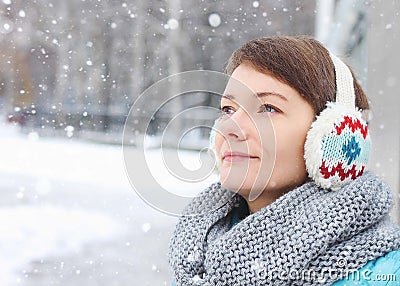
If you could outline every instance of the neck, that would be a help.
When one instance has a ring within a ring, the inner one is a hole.
[[[246,201],[248,205],[250,213],[251,214],[252,214],[269,205],[283,195],[293,190],[303,184],[312,180],[307,177],[305,177],[303,181],[299,184],[300,183],[294,183],[286,185],[284,188],[277,188],[275,189],[271,188],[267,188],[254,200],[249,201],[249,194],[243,195],[242,196]]]
[[[248,197],[249,196],[244,197],[247,203],[249,208],[250,214],[254,214],[255,213],[266,206],[274,202],[278,197],[268,196],[263,196],[263,194],[262,194],[254,200],[250,201]]]
[[[289,189],[280,190],[282,189],[276,190],[266,190],[261,193],[255,200],[249,200],[249,199],[248,195],[242,197],[246,200],[246,201],[248,205],[250,213],[251,214],[253,214],[257,212],[268,205],[269,205],[283,195],[294,189],[295,188],[287,188]]]

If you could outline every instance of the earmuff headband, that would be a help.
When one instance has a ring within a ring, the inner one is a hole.
[[[330,56],[333,62],[335,68],[336,88],[336,102],[355,109],[355,99],[354,84],[354,80],[350,71],[346,64],[330,52]]]

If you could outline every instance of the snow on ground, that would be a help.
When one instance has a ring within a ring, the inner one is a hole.
[[[92,143],[84,143],[66,139],[59,139],[39,138],[37,133],[33,132],[26,135],[19,134],[15,128],[9,130],[3,126],[0,132],[1,145],[0,156],[1,154],[0,172],[11,176],[18,175],[22,173],[27,176],[73,182],[94,183],[101,185],[120,187],[127,187],[128,182],[123,169],[122,156],[122,149],[114,146],[100,145]]]
[[[0,285],[168,285],[171,278],[167,264],[167,246],[169,238],[177,219],[158,212],[139,199],[130,185],[125,173],[121,146],[104,145],[66,139],[40,138],[37,133],[23,134],[19,132],[17,127],[0,122]],[[162,165],[161,150],[146,151],[146,158],[153,175],[167,189],[177,190],[191,188],[199,191],[216,179],[214,175],[201,182],[187,185],[170,175]],[[198,168],[201,163],[197,152],[183,151],[178,153],[183,165],[192,170]]]
[[[0,269],[5,272],[0,277],[0,285],[6,285],[12,281],[13,271],[17,270],[28,261],[39,259],[43,256],[48,256],[56,254],[61,255],[73,252],[79,252],[85,243],[89,243],[95,240],[105,240],[109,239],[114,235],[123,231],[122,225],[101,213],[87,212],[80,210],[73,210],[60,207],[48,206],[37,207],[33,206],[0,207]]]

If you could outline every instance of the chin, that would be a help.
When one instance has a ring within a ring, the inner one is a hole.
[[[244,179],[240,180],[240,177],[232,178],[231,176],[227,178],[220,178],[220,181],[223,188],[230,190],[230,191],[237,192],[245,188],[245,184],[243,180]]]
[[[232,178],[228,178],[224,180],[222,179],[220,180],[222,187],[228,190],[236,193],[244,197],[246,197],[250,194],[251,190],[263,190],[265,189],[265,185],[261,186],[253,186],[254,180],[249,180],[249,182],[243,181],[239,181],[239,179]]]
[[[223,188],[224,188],[231,191],[238,192],[236,191],[240,190],[240,186],[241,188],[240,184],[236,184],[230,180],[225,180],[221,179],[220,181]]]

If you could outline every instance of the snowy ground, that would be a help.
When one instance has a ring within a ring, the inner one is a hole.
[[[156,211],[142,201],[131,187],[125,174],[121,146],[104,145],[64,139],[39,138],[36,133],[20,134],[16,128],[0,122],[0,285],[121,285],[170,285],[171,277],[167,264],[167,250],[168,240],[177,218]],[[147,154],[157,173],[171,187],[182,188],[181,182],[169,178],[167,172],[161,170],[160,150],[154,150]],[[198,161],[198,153],[183,152],[184,165],[195,167]],[[212,177],[206,181],[196,185],[200,190],[216,178]]]

